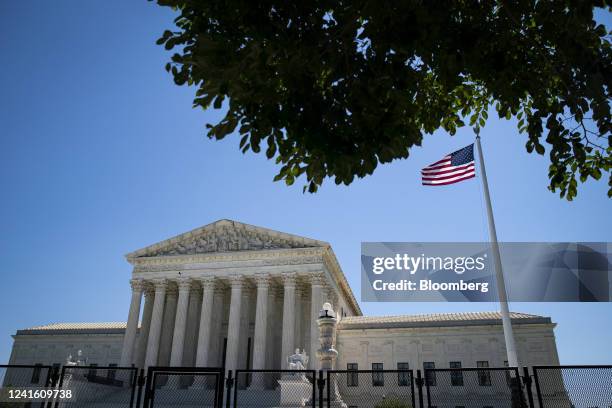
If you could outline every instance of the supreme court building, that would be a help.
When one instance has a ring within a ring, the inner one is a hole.
[[[286,369],[286,358],[298,348],[311,356],[308,368],[317,369],[316,350],[320,347],[316,319],[324,302],[331,302],[339,320],[336,347],[339,353],[337,369],[448,368],[451,363],[465,367],[504,365],[506,356],[500,315],[496,312],[390,316],[363,316],[359,306],[329,243],[227,220],[222,220],[130,253],[126,256],[133,268],[131,280],[131,298],[126,322],[110,323],[56,323],[17,330],[9,364],[62,364],[80,349],[88,364],[102,366],[205,366],[232,369]],[[520,360],[523,365],[555,365],[559,363],[551,318],[513,312],[512,317]]]

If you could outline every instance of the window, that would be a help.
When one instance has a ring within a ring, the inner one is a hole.
[[[488,370],[479,370],[478,373],[478,382],[480,386],[491,386],[491,380],[490,371]],[[489,366],[488,361],[477,361],[477,367],[480,368],[488,368]]]
[[[409,363],[404,362],[400,362],[398,363],[397,364],[397,370],[401,370],[398,374],[398,386],[409,386],[410,384],[410,375],[411,375],[409,371]]]
[[[40,380],[40,376],[42,368],[42,364],[36,364],[35,367],[32,372],[31,381],[32,384],[38,384]]]
[[[451,385],[454,386],[463,386],[464,384],[462,371],[458,370],[455,370],[450,372],[451,380]],[[461,369],[462,367],[461,362],[459,361],[454,361],[450,362],[450,368],[453,369]]]
[[[384,372],[382,372],[383,368],[383,363],[372,363],[372,386],[384,386]]]
[[[356,372],[358,369],[358,364],[356,363],[348,363],[347,366],[347,371],[356,371],[354,372],[347,372],[347,386],[350,387],[357,387],[359,384],[358,377],[358,373]]]
[[[107,371],[107,379],[111,380],[111,381],[115,380],[116,374],[116,370],[114,369],[110,369],[108,370]],[[109,364],[109,367],[117,367],[117,364]]]
[[[427,371],[430,370],[434,370],[435,368],[435,363],[433,362],[423,362],[423,367],[425,374],[425,379],[426,385],[431,386],[436,386],[436,375],[435,371]]]

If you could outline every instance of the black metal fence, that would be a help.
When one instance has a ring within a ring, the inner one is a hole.
[[[166,407],[220,407],[223,401],[224,381],[224,370],[220,368],[170,367],[148,367],[146,379],[143,408]]]
[[[312,370],[237,370],[234,379],[233,407],[244,407],[267,408],[286,406],[307,407],[315,408],[317,401],[315,390],[316,371]]]
[[[87,366],[63,366],[61,372],[58,386],[59,390],[70,391],[70,396],[57,401],[54,407],[64,406],[73,408],[90,406],[96,404],[103,403],[118,408],[123,407],[130,408],[134,406],[137,386],[138,369],[134,367],[117,367],[111,366],[107,367]]]
[[[426,369],[424,375],[428,406],[430,408],[482,407],[509,408],[528,408],[526,395],[523,390],[518,368],[450,368],[448,369]]]
[[[607,366],[537,366],[533,368],[533,372],[538,402],[541,408],[612,408],[612,366]]]
[[[612,366],[538,366],[520,371],[515,368],[467,368],[412,370],[337,370],[325,372],[310,370],[297,371],[281,370],[241,370],[225,372],[222,368],[149,367],[147,371],[129,367],[65,366],[61,368],[44,365],[0,365],[0,407],[63,408],[124,407],[135,408],[186,407],[235,408],[241,407],[264,408],[287,406],[318,408],[583,408],[612,408]],[[12,389],[70,391],[70,398],[47,398],[29,402],[6,400],[6,391]]]
[[[363,370],[338,370],[327,372],[327,407],[343,405],[358,408],[415,407],[414,380],[411,370],[387,370],[383,371]]]

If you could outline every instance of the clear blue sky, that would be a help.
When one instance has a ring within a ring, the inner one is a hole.
[[[485,215],[477,179],[444,188],[425,188],[420,185],[419,168],[474,140],[466,129],[451,137],[441,132],[425,139],[423,147],[413,150],[410,159],[379,167],[374,175],[345,188],[328,183],[317,195],[303,195],[299,184],[290,188],[272,181],[277,168],[262,156],[239,154],[237,137],[214,143],[205,137],[205,121],[220,114],[191,109],[193,89],[177,87],[163,68],[169,54],[154,42],[171,23],[172,13],[148,1],[114,1],[0,2],[0,274],[0,363],[8,360],[13,335],[18,328],[54,322],[125,321],[128,312],[130,267],[123,254],[224,217],[330,242],[357,296],[360,290],[360,241],[487,241]],[[482,133],[500,239],[508,241],[612,241],[612,201],[606,198],[606,182],[581,185],[578,198],[570,204],[547,191],[547,159],[524,152],[525,136],[517,133],[514,122],[491,120]],[[612,304],[521,304],[511,304],[513,310],[550,316],[558,325],[556,332],[561,363],[612,363]],[[361,304],[365,314],[396,314],[496,310],[496,304],[430,303]]]

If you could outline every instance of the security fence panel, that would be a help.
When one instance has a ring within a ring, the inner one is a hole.
[[[536,366],[533,370],[538,402],[541,408],[612,408],[612,366]]]
[[[263,408],[282,407],[309,407],[314,408],[317,401],[315,390],[316,372],[312,370],[237,370],[234,379],[234,391],[233,404],[234,408],[251,407]]]
[[[0,407],[44,407],[46,403],[45,398],[39,398],[29,399],[34,395],[29,393],[51,386],[53,367],[39,364],[40,365],[0,365]]]
[[[328,371],[326,383],[327,387],[327,407],[382,408],[415,408],[414,379],[412,370],[337,370],[335,371]]]
[[[218,408],[222,406],[223,398],[223,388],[224,370],[220,368],[176,367],[148,367],[143,408],[174,407],[201,407]]]
[[[137,381],[138,369],[134,367],[119,367],[109,366],[105,367],[91,366],[63,366],[61,371],[58,388],[64,391],[62,398],[56,398],[55,408],[68,407],[72,408],[102,406],[111,408],[130,407],[134,406]]]
[[[429,408],[455,408],[459,407],[468,408],[528,408],[527,399],[522,388],[518,368],[460,368],[438,369],[425,369],[424,380],[427,393],[427,403]]]

